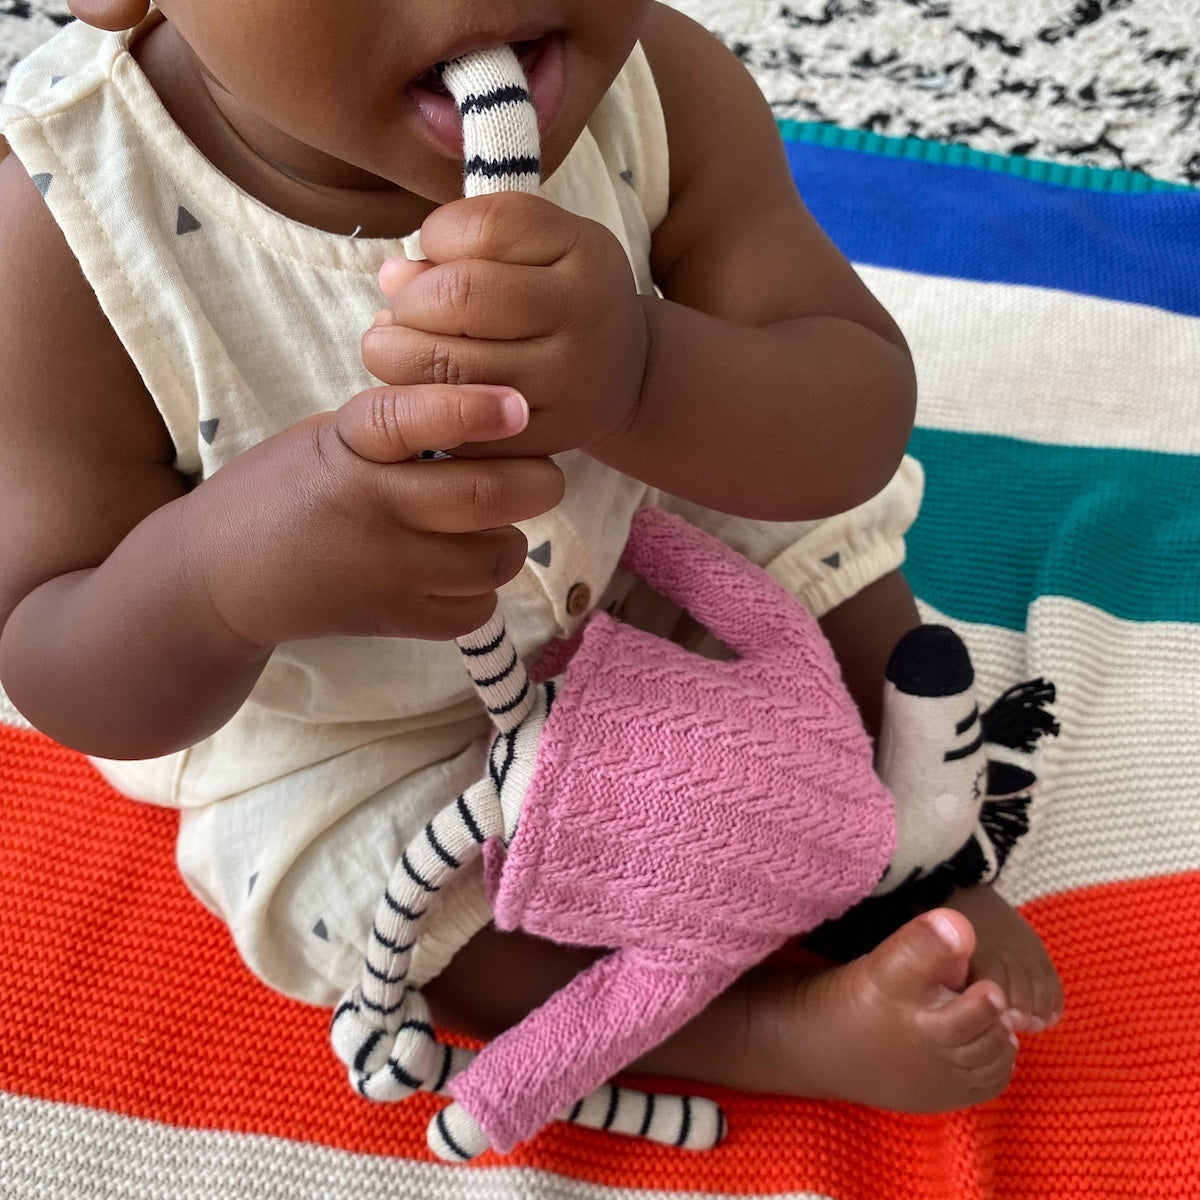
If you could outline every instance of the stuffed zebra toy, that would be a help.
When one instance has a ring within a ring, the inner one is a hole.
[[[609,1078],[679,1028],[745,971],[796,935],[830,928],[877,889],[910,885],[974,845],[987,868],[1002,857],[979,820],[987,768],[969,681],[963,686],[961,643],[947,630],[916,630],[893,657],[886,701],[894,740],[880,739],[889,771],[906,789],[892,794],[874,769],[872,748],[828,644],[809,612],[760,569],[678,517],[647,508],[636,515],[621,565],[686,610],[735,652],[733,661],[712,662],[599,613],[590,614],[563,674],[532,682],[505,630],[502,615],[458,642],[464,664],[496,728],[485,777],[449,804],[407,845],[377,909],[361,981],[335,1010],[330,1037],[358,1092],[372,1100],[396,1102],[422,1090],[454,1096],[429,1122],[429,1145],[443,1159],[463,1162],[490,1147],[505,1153],[555,1118],[695,1150],[716,1146],[726,1129],[719,1107],[704,1098],[646,1093],[612,1085]],[[481,853],[496,925],[573,945],[612,949],[539,1008],[476,1054],[439,1043],[422,992],[408,982],[410,960],[438,894]],[[466,193],[536,188],[540,178],[536,118],[516,55],[504,46],[446,64],[443,77],[463,117]],[[929,657],[942,664],[930,686]]]

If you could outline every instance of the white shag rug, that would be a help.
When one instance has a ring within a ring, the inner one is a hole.
[[[752,72],[780,118],[831,123],[891,136],[910,136],[962,143],[982,151],[1139,172],[1176,183],[1200,184],[1200,23],[1195,0],[927,0],[667,0],[720,35]],[[69,19],[65,0],[0,0],[0,83],[15,61]]]

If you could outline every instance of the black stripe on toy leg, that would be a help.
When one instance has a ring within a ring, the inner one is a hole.
[[[439,1132],[449,1150],[462,1161],[468,1161],[471,1156],[467,1151],[457,1144],[451,1135],[445,1117],[445,1109],[441,1109],[435,1117]]]
[[[507,779],[509,770],[516,756],[515,744],[517,735],[515,729],[496,737],[493,742],[491,752],[489,756],[489,774],[498,792],[502,792]],[[497,765],[498,754],[502,748],[504,753],[502,764]]]
[[[372,924],[371,937],[387,950],[395,954],[403,954],[413,949],[416,941],[403,942],[395,941],[386,937],[378,930],[377,925]]]
[[[512,658],[506,666],[491,676],[473,679],[477,688],[487,688],[496,686],[508,678],[515,670],[519,660],[514,647]]]
[[[363,1043],[355,1056],[353,1063],[353,1069],[361,1074],[365,1072],[368,1058],[385,1035],[382,1031],[374,1031]]]
[[[481,844],[487,840],[476,821],[467,804],[464,795],[460,795],[456,801],[456,805],[466,827],[475,842]]]
[[[476,155],[464,164],[464,175],[471,177],[495,178],[507,175],[540,175],[540,159],[534,156],[517,156],[492,160]]]
[[[512,700],[505,704],[500,706],[495,706],[487,705],[487,711],[493,716],[502,716],[515,709],[525,700],[528,694],[530,685],[527,679],[520,691]]]
[[[443,1063],[436,1081],[430,1086],[430,1090],[435,1093],[442,1092],[447,1082],[451,1072],[453,1061],[453,1052],[451,1046],[443,1046]]]
[[[439,858],[445,865],[453,870],[457,870],[461,865],[459,860],[441,845],[438,840],[431,821],[425,828],[425,835],[431,847]]]
[[[527,89],[519,85],[504,85],[485,95],[468,95],[459,106],[460,113],[464,116],[474,113],[488,111],[509,103],[532,103],[532,98]]]
[[[402,852],[401,863],[406,873],[410,879],[428,893],[437,893],[441,888],[432,884],[418,873],[409,860],[406,849]]]
[[[680,1132],[675,1145],[681,1147],[686,1145],[691,1131],[691,1109],[690,1098],[686,1095],[680,1097],[681,1107],[681,1125]]]
[[[462,654],[471,657],[477,657],[484,656],[493,652],[500,647],[507,637],[506,627],[501,625],[499,632],[491,641],[480,647],[471,647],[460,644],[459,649]]]
[[[615,1119],[620,1105],[620,1089],[614,1085],[609,1084],[609,1101],[607,1110],[603,1122],[602,1129],[606,1130],[610,1130]]]
[[[393,1058],[389,1058],[387,1065],[391,1076],[404,1087],[414,1091],[420,1090],[422,1086],[422,1081],[409,1073]]]
[[[384,896],[385,901],[392,910],[398,915],[407,920],[414,921],[419,919],[425,914],[426,909],[412,910],[403,905],[392,896],[389,890],[385,889]]]
[[[655,1110],[655,1097],[653,1093],[647,1092],[643,1095],[645,1104],[643,1118],[637,1135],[644,1138],[648,1133],[652,1123]]]
[[[388,988],[404,981],[407,976],[407,967],[392,977],[372,965],[369,960],[364,960],[364,967],[368,974]]]

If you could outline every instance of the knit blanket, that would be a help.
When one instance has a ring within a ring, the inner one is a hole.
[[[1146,176],[787,121],[781,124],[797,183],[811,208],[905,329],[917,362],[922,396],[912,446],[929,476],[924,508],[910,538],[906,569],[927,618],[956,627],[973,651],[984,701],[1014,680],[1042,675],[1056,682],[1062,735],[1039,749],[1031,829],[1006,867],[1003,890],[1042,934],[1065,981],[1066,1013],[1058,1028],[1023,1040],[1015,1079],[1001,1098],[967,1113],[920,1117],[702,1088],[725,1106],[731,1133],[719,1149],[704,1156],[557,1125],[503,1161],[487,1155],[468,1167],[435,1163],[423,1140],[435,1102],[419,1096],[395,1108],[358,1101],[327,1047],[328,1014],[270,994],[241,967],[224,929],[188,896],[173,869],[174,814],[129,803],[108,789],[85,760],[32,731],[0,700],[0,1197],[219,1200],[377,1196],[477,1200],[657,1200],[754,1195],[849,1200],[1192,1198],[1200,1194],[1200,839],[1196,724],[1200,681],[1200,194]]]

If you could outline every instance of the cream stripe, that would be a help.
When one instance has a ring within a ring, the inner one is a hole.
[[[15,707],[4,692],[0,688],[0,724],[27,729],[33,728],[30,724]]]
[[[395,1200],[658,1200],[723,1200],[716,1194],[602,1187],[534,1170],[508,1167],[477,1169],[351,1153],[322,1146],[253,1135],[183,1129],[109,1113],[10,1095],[0,1095],[0,1196],[7,1200],[77,1200],[81,1197],[103,1196],[108,1200],[325,1200],[345,1200],[349,1197],[389,1197]],[[787,1193],[776,1200],[830,1200],[816,1193]]]
[[[1127,622],[1067,597],[1045,596],[1031,605],[1028,636],[995,627],[956,622],[922,605],[923,618],[951,625],[964,637],[976,663],[981,699],[985,704],[1012,682],[1040,674],[1053,681],[1059,691],[1055,711],[1063,728],[1059,738],[1045,741],[1033,766],[1043,781],[1034,803],[1032,830],[1016,851],[1002,878],[1004,894],[1017,903],[1069,889],[1200,869],[1200,821],[1197,817],[1200,777],[1200,625]]]
[[[1185,454],[1200,453],[1200,423],[1194,420],[1196,379],[1200,376],[1200,320],[1134,304],[1047,289],[937,277],[859,265],[859,273],[899,323],[909,341],[918,368],[920,401],[917,424],[943,430],[1011,435],[1039,442],[1164,451]]]

